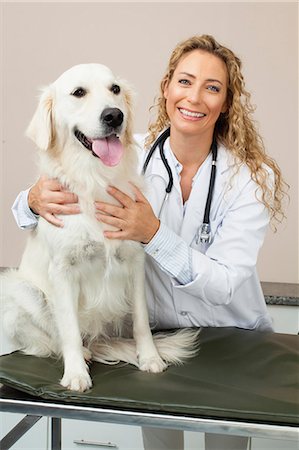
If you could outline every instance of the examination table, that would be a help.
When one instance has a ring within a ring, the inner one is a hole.
[[[23,413],[27,415],[12,431],[2,438],[0,445],[1,450],[6,450],[42,416],[52,417],[52,450],[61,449],[61,418],[75,419],[161,427],[204,432],[242,435],[257,437],[297,440],[299,436],[298,430],[299,336],[292,335],[253,331],[231,328],[203,328],[199,336],[200,348],[198,355],[181,366],[171,367],[161,374],[145,373],[130,365],[121,363],[115,366],[92,363],[90,369],[93,382],[93,388],[83,393],[66,391],[58,382],[62,375],[63,367],[61,361],[50,358],[39,358],[16,352],[0,357],[1,409],[8,412]]]

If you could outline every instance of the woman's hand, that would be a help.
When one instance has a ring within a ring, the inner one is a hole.
[[[114,226],[118,231],[104,231],[104,236],[110,239],[132,240],[144,243],[148,243],[156,233],[160,225],[160,221],[155,215],[149,203],[138,188],[133,185],[135,196],[135,201],[130,197],[121,191],[114,187],[108,187],[107,192],[119,202],[121,206],[100,202],[95,202],[96,209],[98,212],[96,214],[97,220],[103,223]]]
[[[55,179],[50,179],[44,176],[41,176],[34,186],[30,190],[28,196],[28,204],[30,208],[34,213],[39,215],[55,226],[63,227],[63,221],[56,216],[56,214],[76,214],[80,212],[78,201],[78,197],[73,193],[66,191],[64,187]]]

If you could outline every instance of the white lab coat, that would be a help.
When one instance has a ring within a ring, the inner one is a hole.
[[[271,329],[272,325],[266,306],[256,269],[256,263],[259,250],[263,243],[269,220],[268,210],[256,198],[257,185],[251,178],[249,168],[243,164],[237,174],[232,178],[235,167],[231,153],[222,146],[218,147],[217,171],[210,216],[212,238],[209,244],[198,243],[198,232],[202,223],[207,196],[211,169],[211,155],[205,160],[194,179],[192,190],[184,212],[179,179],[176,175],[175,160],[170,151],[169,140],[164,143],[165,154],[174,176],[174,186],[162,212],[160,220],[186,242],[192,249],[192,281],[185,285],[181,285],[158,266],[153,257],[147,255],[146,266],[146,290],[151,326],[161,329],[179,327],[225,327],[229,326],[250,329]],[[157,148],[148,166],[146,173],[146,195],[157,216],[164,198],[168,177]],[[140,146],[140,159],[141,165],[147,155],[143,149],[144,135],[137,135],[136,139]],[[175,261],[175,252],[168,256]]]

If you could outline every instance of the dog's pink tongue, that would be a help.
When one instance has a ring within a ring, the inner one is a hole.
[[[122,145],[119,139],[115,136],[111,136],[101,139],[97,139],[92,141],[92,150],[101,160],[105,165],[109,166],[113,166],[117,165],[120,161],[124,150]]]

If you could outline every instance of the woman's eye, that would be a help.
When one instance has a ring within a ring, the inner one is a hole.
[[[190,81],[186,79],[179,79],[178,83],[179,82],[181,84],[185,85],[189,85],[190,83]]]
[[[110,88],[111,92],[112,92],[117,95],[118,94],[120,93],[120,86],[116,84],[114,84],[111,86],[111,90]]]
[[[220,88],[217,86],[213,85],[209,85],[208,88],[208,90],[210,90],[214,92],[220,92]]]
[[[86,95],[87,91],[83,88],[79,87],[80,88],[77,88],[70,94],[78,98],[84,97]]]

